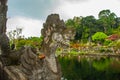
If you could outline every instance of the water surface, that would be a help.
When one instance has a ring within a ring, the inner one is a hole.
[[[59,60],[61,64],[62,72],[63,73],[62,76],[62,80],[120,80],[120,60],[119,58],[111,57],[90,57],[76,56],[72,57],[68,56],[63,56],[65,57],[59,57]]]

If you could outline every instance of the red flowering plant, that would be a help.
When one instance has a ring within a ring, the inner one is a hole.
[[[118,34],[113,34],[107,37],[109,38],[106,39],[113,41],[118,40],[120,37],[120,35]]]

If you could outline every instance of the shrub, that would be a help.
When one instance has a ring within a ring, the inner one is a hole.
[[[120,40],[117,40],[115,46],[117,49],[120,49]]]
[[[108,44],[112,43],[112,41],[107,39],[107,40],[104,41],[104,45],[110,45]]]
[[[101,32],[97,32],[92,36],[92,40],[95,42],[98,42],[103,43],[104,41],[107,37],[107,35],[105,33]]]

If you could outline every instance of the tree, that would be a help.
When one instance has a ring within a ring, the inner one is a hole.
[[[10,44],[13,45],[15,45],[15,50],[18,43],[18,40],[22,38],[24,38],[24,36],[22,36],[22,28],[17,28],[14,30],[10,31],[7,33],[10,40]]]
[[[95,33],[96,29],[95,31],[95,26],[96,20],[94,16],[89,16],[82,18],[82,24],[81,22],[83,29],[82,38],[83,40],[87,40],[91,42],[91,36]]]
[[[81,25],[81,23],[82,17],[74,17],[73,19],[69,19],[66,21],[65,22],[66,26],[69,27],[75,28],[76,31],[75,40],[80,40],[82,36],[82,30],[83,32]]]
[[[31,47],[40,49],[41,48],[41,44],[43,40],[43,39],[42,35],[41,37],[30,37],[25,39],[21,39],[19,40],[17,46],[16,44],[18,50],[20,48],[23,46],[31,46]]]
[[[74,27],[74,21],[71,19],[67,19],[69,20],[65,21],[65,25],[68,27]]]
[[[115,28],[116,20],[117,17],[116,14],[107,9],[108,10],[104,10],[100,11],[98,17],[99,15],[99,17],[100,24],[101,22],[104,29],[104,33],[108,34],[112,34],[113,28]]]
[[[7,33],[9,38],[10,38],[11,42],[12,41],[19,38],[23,37],[22,34],[22,28],[17,28],[14,30],[12,30]]]
[[[65,22],[67,27],[71,27],[76,29],[75,41],[78,40],[82,41],[83,42],[87,42],[87,41],[91,42],[92,38],[91,40],[93,34],[97,32],[103,32],[108,35],[114,34],[118,33],[116,34],[120,33],[119,26],[120,28],[120,18],[116,16],[116,15],[115,13],[110,11],[111,10],[102,10],[101,12],[100,10],[98,17],[99,15],[99,19],[97,19],[93,16],[92,15],[84,17],[74,17],[73,19],[69,19]]]
[[[116,28],[120,27],[120,17],[117,17],[115,20],[116,24],[115,25]]]
[[[97,32],[92,36],[92,40],[95,42],[98,42],[103,43],[106,38],[108,37],[105,33],[101,32]]]

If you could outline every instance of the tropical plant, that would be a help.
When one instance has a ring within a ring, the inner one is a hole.
[[[108,9],[106,10],[104,10],[100,11],[98,17],[99,15],[99,18],[100,24],[101,22],[104,29],[104,33],[109,34],[111,34],[113,30],[113,28],[116,28],[116,18],[117,18],[116,14],[112,12]]]
[[[95,42],[103,43],[107,37],[107,35],[105,33],[101,32],[97,32],[92,36],[92,40]]]

